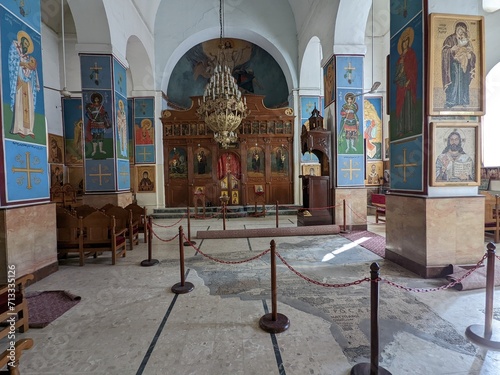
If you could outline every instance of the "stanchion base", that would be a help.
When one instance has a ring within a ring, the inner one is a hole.
[[[152,266],[159,264],[159,260],[155,259],[146,259],[141,262],[141,266],[147,267]]]
[[[272,313],[268,313],[261,317],[259,324],[260,328],[269,333],[279,333],[283,332],[288,329],[290,325],[290,321],[285,315],[278,313],[277,316],[277,320],[275,321],[272,320]]]
[[[369,375],[372,373],[371,370],[371,364],[369,363],[359,363],[354,366],[351,370],[350,375]],[[380,366],[378,368],[378,375],[391,375],[391,373],[387,370]]]
[[[465,332],[467,338],[471,341],[476,344],[487,348],[496,350],[500,350],[500,331],[498,326],[499,325],[492,321],[492,332],[490,337],[485,337],[485,326],[477,324],[478,325],[472,325],[468,327]]]
[[[197,243],[194,241],[186,241],[182,244],[185,246],[195,245]]]
[[[181,283],[174,284],[171,288],[171,291],[177,294],[185,294],[190,292],[195,289],[193,284],[189,282],[185,282],[183,286]]]

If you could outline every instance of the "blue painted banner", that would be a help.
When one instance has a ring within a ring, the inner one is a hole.
[[[365,172],[365,166],[364,155],[363,154],[359,155],[338,155],[337,172],[337,186],[341,187],[344,186],[364,186]]]
[[[115,191],[115,168],[113,159],[108,159],[104,160],[85,160],[85,192],[92,192]]]
[[[395,142],[391,143],[390,154],[391,155],[390,162],[390,188],[395,190],[418,191],[423,191],[423,152],[422,135],[414,138],[399,142]]]
[[[118,159],[117,161],[118,179],[117,177],[118,183],[118,190],[130,190],[131,184],[130,179],[131,181],[130,172],[130,165],[128,160],[122,160]]]
[[[7,202],[10,203],[30,200],[50,198],[49,191],[49,181],[48,164],[46,147],[38,145],[13,141],[5,141],[5,162],[7,193]]]

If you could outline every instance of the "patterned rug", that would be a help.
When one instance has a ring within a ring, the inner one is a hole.
[[[27,293],[28,308],[29,314],[29,328],[42,328],[46,326],[62,315],[67,311],[80,302],[81,298],[68,292],[58,290],[60,291],[47,291]]]
[[[385,249],[386,241],[385,237],[376,234],[368,231],[352,231],[348,233],[340,233],[343,237],[357,243],[358,245],[367,249],[381,257],[385,259]]]

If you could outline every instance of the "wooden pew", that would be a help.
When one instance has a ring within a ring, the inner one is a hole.
[[[139,223],[138,221],[134,221],[132,211],[118,206],[110,205],[104,212],[109,216],[114,216],[116,223],[116,229],[120,231],[124,228],[126,229],[126,236],[129,241],[130,249],[133,250],[133,245],[138,245],[139,241],[139,228],[138,230]]]
[[[138,227],[139,233],[143,233],[144,235],[144,241],[146,244],[147,240],[147,211],[146,207],[142,207],[138,205],[135,203],[131,203],[124,208],[132,211],[132,215],[133,219],[134,222],[138,221]]]
[[[103,252],[111,252],[112,264],[115,265],[117,256],[126,257],[126,235],[127,229],[117,230],[114,216],[110,217],[100,210],[96,210],[87,216],[80,219],[83,233],[82,245],[80,251],[81,257],[85,254],[93,254],[95,257]]]
[[[489,232],[493,231],[494,239],[495,244],[500,242],[500,195],[496,195],[494,196],[488,192],[484,192],[485,197],[485,217],[484,228],[485,232]]]
[[[29,328],[29,319],[28,304],[25,295],[25,289],[29,281],[33,280],[34,278],[33,274],[28,274],[16,279],[14,283],[1,285],[0,286],[0,339],[1,339],[9,335],[11,326],[12,325],[22,333],[26,332]],[[15,323],[11,324],[9,320],[15,318]],[[13,300],[11,294],[15,294]]]
[[[34,343],[32,338],[25,338],[19,340],[15,342],[14,349],[14,353],[12,356],[12,350],[10,350],[10,347],[3,352],[0,356],[0,369],[7,366],[7,374],[12,375],[20,375],[19,365],[21,356],[23,351],[31,349]]]
[[[385,198],[386,198],[384,194],[372,194],[372,204],[376,209],[375,215],[376,217],[376,224],[380,221],[385,222],[385,217],[386,209]]]

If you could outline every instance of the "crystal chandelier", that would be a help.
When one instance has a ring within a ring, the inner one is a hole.
[[[221,66],[221,52],[224,47],[223,42],[223,0],[220,0],[219,16],[220,20],[220,28],[219,51],[216,67],[205,89],[202,101],[198,100],[199,107],[196,113],[214,133],[214,139],[224,148],[228,148],[229,145],[237,140],[236,130],[240,126],[241,122],[247,115],[247,110],[246,99],[242,97],[235,79],[232,75],[230,69],[225,65]]]

